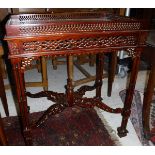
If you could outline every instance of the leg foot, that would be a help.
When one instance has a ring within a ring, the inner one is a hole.
[[[128,132],[128,130],[127,129],[123,129],[120,127],[117,128],[118,134],[118,136],[121,138],[126,136]]]

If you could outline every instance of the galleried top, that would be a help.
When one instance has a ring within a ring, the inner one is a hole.
[[[146,28],[145,24],[143,21],[132,19],[128,17],[123,17],[112,14],[105,12],[75,12],[71,13],[62,13],[40,14],[27,14],[11,15],[11,16],[6,25],[6,36],[9,37],[18,37],[27,36],[46,35],[50,35],[55,34],[53,35],[64,33],[84,33],[95,32],[116,31],[125,31],[138,30],[142,30]]]

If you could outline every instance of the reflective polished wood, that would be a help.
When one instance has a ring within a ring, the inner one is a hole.
[[[0,91],[0,98],[2,102],[2,106],[3,105],[6,116],[9,116],[9,113],[7,101],[5,90],[4,81],[3,82],[3,77],[2,72],[3,74],[2,70],[2,66],[1,66],[0,67],[0,88],[1,86]],[[0,46],[0,59],[2,59],[3,51],[1,43]],[[0,62],[0,66],[1,64]]]
[[[8,145],[8,143],[4,129],[3,124],[1,117],[1,114],[0,116],[0,145],[4,145],[4,146]]]
[[[41,14],[26,14],[12,15],[6,25],[6,39],[8,43],[10,53],[9,54],[13,68],[14,78],[16,82],[16,86],[18,102],[21,114],[24,137],[27,145],[33,145],[31,131],[32,129],[41,125],[52,115],[56,114],[64,110],[66,107],[76,105],[86,108],[90,108],[97,107],[108,112],[115,113],[120,113],[122,116],[122,120],[121,125],[118,129],[118,135],[121,137],[126,136],[128,132],[126,128],[129,116],[130,116],[131,105],[137,76],[139,63],[140,59],[140,55],[144,47],[148,29],[147,24],[143,21],[118,16],[104,12],[76,12],[72,13],[63,13]],[[112,52],[116,52],[119,50],[124,50],[133,58],[133,62],[130,80],[125,101],[123,108],[111,108],[102,101],[101,92],[103,72],[104,53]],[[24,78],[25,67],[31,65],[31,62],[35,59],[39,59],[40,56],[51,57],[62,56],[66,56],[67,60],[67,77],[66,93],[58,93],[51,91],[44,91],[33,94],[26,92]],[[74,92],[73,85],[72,69],[73,64],[72,57],[74,55],[81,55],[83,54],[96,54],[96,79],[93,86],[83,86]],[[26,96],[33,97],[45,97],[56,103],[48,108],[41,118],[35,124],[30,124],[29,119],[29,112],[27,106],[27,100]],[[96,93],[95,97],[89,98],[83,97],[86,91],[90,91],[96,89]]]

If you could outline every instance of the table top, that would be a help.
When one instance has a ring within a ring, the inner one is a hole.
[[[122,31],[141,30],[145,30],[146,28],[146,24],[144,21],[128,18],[130,17],[118,16],[110,13],[104,12],[74,12],[72,13],[62,13],[40,14],[25,14],[11,15],[10,18],[6,24],[6,37],[21,37],[41,35],[50,35],[54,34],[55,35],[65,33],[85,33],[115,31]]]
[[[95,53],[101,52],[121,49],[125,49],[129,50],[131,54],[133,54],[134,48],[138,46],[144,46],[148,29],[148,25],[146,21],[132,19],[128,17],[120,16],[105,12],[76,12],[72,13],[62,13],[40,14],[25,14],[11,15],[9,19],[6,24],[6,35],[5,40],[7,40],[9,44],[9,54],[10,58],[21,57],[37,56],[54,55],[54,56],[58,55],[62,56],[67,55],[75,55]]]

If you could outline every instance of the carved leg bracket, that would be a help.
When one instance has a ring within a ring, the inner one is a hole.
[[[34,127],[38,127],[44,123],[48,118],[49,116],[57,114],[61,112],[66,108],[70,106],[67,101],[66,96],[64,93],[59,93],[51,91],[43,91],[35,94],[31,94],[30,92],[25,93],[27,94],[27,96],[34,98],[42,97],[46,97],[50,100],[54,102],[55,102],[55,104],[49,107],[46,111],[39,119],[36,123],[31,126]],[[77,105],[82,107],[85,108],[92,108],[96,106],[97,107],[108,112],[113,113],[122,113],[122,109],[120,108],[118,108],[114,109],[108,106],[99,99],[95,97],[93,98],[82,98],[86,91],[91,91],[95,89],[97,85],[97,84],[92,85],[94,86],[83,86],[77,90],[74,94],[73,103],[73,105]]]
[[[92,108],[96,106],[97,107],[105,111],[112,113],[122,113],[122,108],[118,108],[114,109],[108,106],[104,103],[99,100],[101,99],[91,98],[78,98],[75,100],[75,104],[84,108]]]
[[[95,89],[96,89],[96,87],[100,84],[95,83],[93,86],[89,86],[85,85],[81,87],[74,93],[76,95],[74,96],[83,97],[87,91],[91,91]]]
[[[39,119],[33,126],[34,128],[35,126],[38,127],[44,123],[49,117],[49,116],[57,114],[63,111],[67,106],[68,105],[62,104],[55,104],[51,106],[46,110],[46,111]]]
[[[26,92],[26,95],[29,97],[34,98],[47,97],[47,99],[57,103],[62,104],[66,103],[66,95],[63,93],[59,93],[51,91],[43,91],[33,94],[29,92]]]

